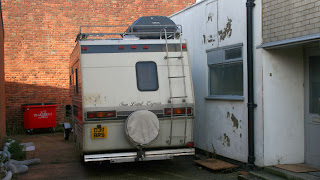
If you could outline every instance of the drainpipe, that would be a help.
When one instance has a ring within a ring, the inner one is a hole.
[[[247,103],[248,109],[248,166],[253,168],[255,159],[254,152],[254,108],[258,105],[254,104],[254,93],[253,72],[253,8],[255,5],[254,0],[247,0],[246,4],[247,10],[247,65],[248,87],[248,105]]]

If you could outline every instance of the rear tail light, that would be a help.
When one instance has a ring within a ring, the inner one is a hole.
[[[185,145],[190,148],[194,147],[194,142],[189,142]]]
[[[186,45],[182,45],[182,49],[186,49],[187,46]]]
[[[101,111],[97,112],[87,112],[87,117],[88,119],[95,118],[101,119],[102,118],[109,118],[116,117],[116,111]]]
[[[88,47],[87,47],[83,46],[85,47],[80,48],[84,51],[88,50]]]
[[[173,113],[172,114],[175,115],[186,115],[184,114],[191,115],[192,113],[192,108],[190,107],[187,108],[187,114],[186,112],[186,108],[184,107],[182,108],[172,108],[172,109],[170,108],[165,108],[164,110],[164,114],[167,115],[171,115],[171,109],[172,110],[173,110]]]

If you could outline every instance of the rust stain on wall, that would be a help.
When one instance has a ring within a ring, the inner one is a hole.
[[[218,33],[220,37],[220,41],[224,40],[226,37],[230,38],[232,34],[232,27],[231,29],[232,25],[231,27],[232,23],[232,19],[228,18],[228,21],[225,28],[222,30],[218,31]]]
[[[230,139],[226,134],[225,132],[224,134],[224,140],[223,145],[226,146],[230,146]]]
[[[215,40],[211,34],[208,38],[208,43],[216,42],[215,41]]]
[[[207,21],[207,24],[210,20],[212,22],[213,17],[213,13],[209,13]]]
[[[233,113],[231,116],[231,119],[233,123],[233,127],[236,127],[238,130],[239,125],[239,121],[238,120],[234,115]]]

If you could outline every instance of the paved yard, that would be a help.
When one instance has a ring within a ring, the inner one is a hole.
[[[13,179],[25,180],[30,179],[34,180],[35,179],[237,179],[237,172],[230,173],[216,172],[204,168],[200,169],[198,165],[193,162],[194,157],[180,157],[173,160],[132,163],[112,164],[104,163],[91,165],[86,167],[81,164],[78,151],[74,142],[71,137],[69,141],[65,141],[62,133],[57,133],[53,134],[21,135],[15,137],[25,142],[33,142],[36,147],[35,157],[39,157],[41,160],[41,164],[29,166],[29,172],[23,174],[15,175]]]

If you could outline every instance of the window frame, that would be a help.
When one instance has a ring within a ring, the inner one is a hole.
[[[157,63],[153,61],[138,61],[138,63],[137,61],[135,65],[136,77],[137,89],[142,92],[147,92],[158,91],[159,89],[159,80],[158,76]],[[138,75],[137,64],[140,63],[151,63],[155,64],[156,81],[157,88],[153,90],[141,90],[139,86],[139,80]]]
[[[226,46],[212,49],[205,51],[207,52],[207,56],[208,76],[208,96],[204,99],[211,100],[226,100],[239,101],[243,101],[244,99],[244,71],[242,75],[243,76],[242,89],[242,95],[227,95],[229,94],[221,95],[215,95],[211,94],[211,68],[214,66],[221,65],[236,64],[241,63],[242,65],[243,70],[244,70],[243,65],[244,65],[243,56],[243,43],[233,44],[235,45]],[[225,51],[232,49],[236,49],[237,48],[241,48],[241,57],[232,59],[228,59],[224,58],[226,57]],[[217,60],[213,58],[217,56]]]

